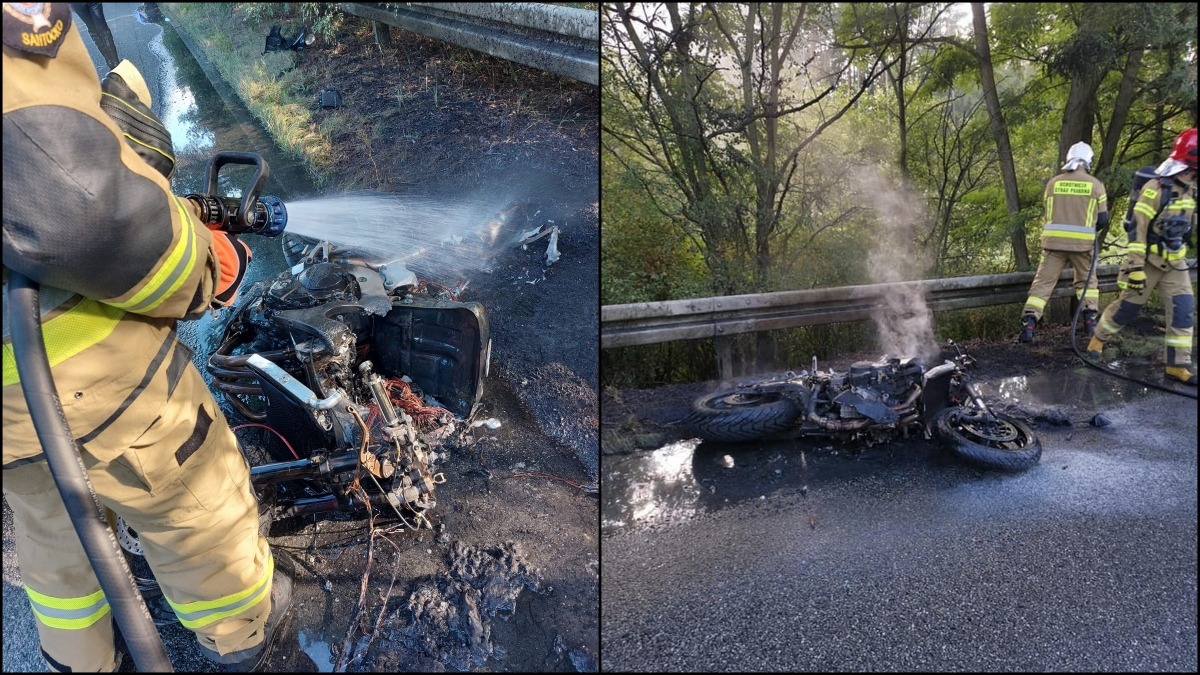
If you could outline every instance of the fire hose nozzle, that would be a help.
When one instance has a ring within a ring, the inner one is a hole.
[[[273,237],[283,233],[287,223],[287,212],[285,204],[280,198],[269,195],[256,199],[252,208],[246,211],[250,222],[244,222],[242,215],[242,200],[228,197],[217,197],[209,195],[189,194],[185,197],[196,204],[200,212],[200,220],[207,226],[211,226],[215,229],[235,234],[247,233]]]
[[[283,232],[287,223],[287,211],[282,200],[274,196],[258,197],[269,175],[269,167],[260,154],[226,151],[214,154],[207,167],[207,193],[184,195],[198,206],[201,221],[211,228],[235,234],[250,233],[276,237]],[[218,175],[221,168],[231,164],[253,166],[255,169],[240,197],[223,197],[218,195]]]

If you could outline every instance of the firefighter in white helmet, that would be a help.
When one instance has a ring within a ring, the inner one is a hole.
[[[1094,153],[1087,143],[1079,142],[1070,147],[1062,172],[1047,183],[1044,194],[1045,222],[1041,238],[1042,258],[1023,309],[1019,339],[1022,343],[1033,343],[1034,329],[1065,265],[1073,267],[1076,298],[1083,304],[1082,315],[1084,329],[1089,337],[1094,331],[1098,309],[1099,290],[1095,277],[1088,280],[1097,233],[1101,242],[1109,224],[1104,184],[1089,173]]]

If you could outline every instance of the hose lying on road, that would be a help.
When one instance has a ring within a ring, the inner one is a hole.
[[[22,389],[40,442],[52,475],[65,504],[69,516],[139,671],[146,672],[174,672],[160,637],[140,594],[131,571],[92,487],[63,411],[54,384],[41,329],[37,284],[23,275],[9,270],[9,301],[13,350]]]

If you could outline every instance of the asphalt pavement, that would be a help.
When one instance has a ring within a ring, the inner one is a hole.
[[[1153,392],[1105,410],[1113,425],[1103,429],[1082,424],[1038,429],[1045,450],[1040,464],[1024,474],[1004,475],[968,468],[918,438],[853,455],[786,442],[734,447],[683,442],[648,454],[603,457],[602,556],[602,669],[606,671],[996,671],[1195,671],[1197,666],[1197,413],[1195,400]]]

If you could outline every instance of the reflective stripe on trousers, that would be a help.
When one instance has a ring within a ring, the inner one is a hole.
[[[184,626],[194,630],[208,625],[216,621],[236,614],[256,604],[269,596],[273,577],[274,561],[272,554],[263,574],[250,588],[213,600],[184,603],[178,604],[167,598],[169,603]]]
[[[47,595],[26,587],[25,590],[29,598],[34,613],[38,620],[50,627],[69,630],[75,630],[87,628],[98,621],[110,612],[110,607],[102,591],[98,590],[86,596],[62,598]]]

